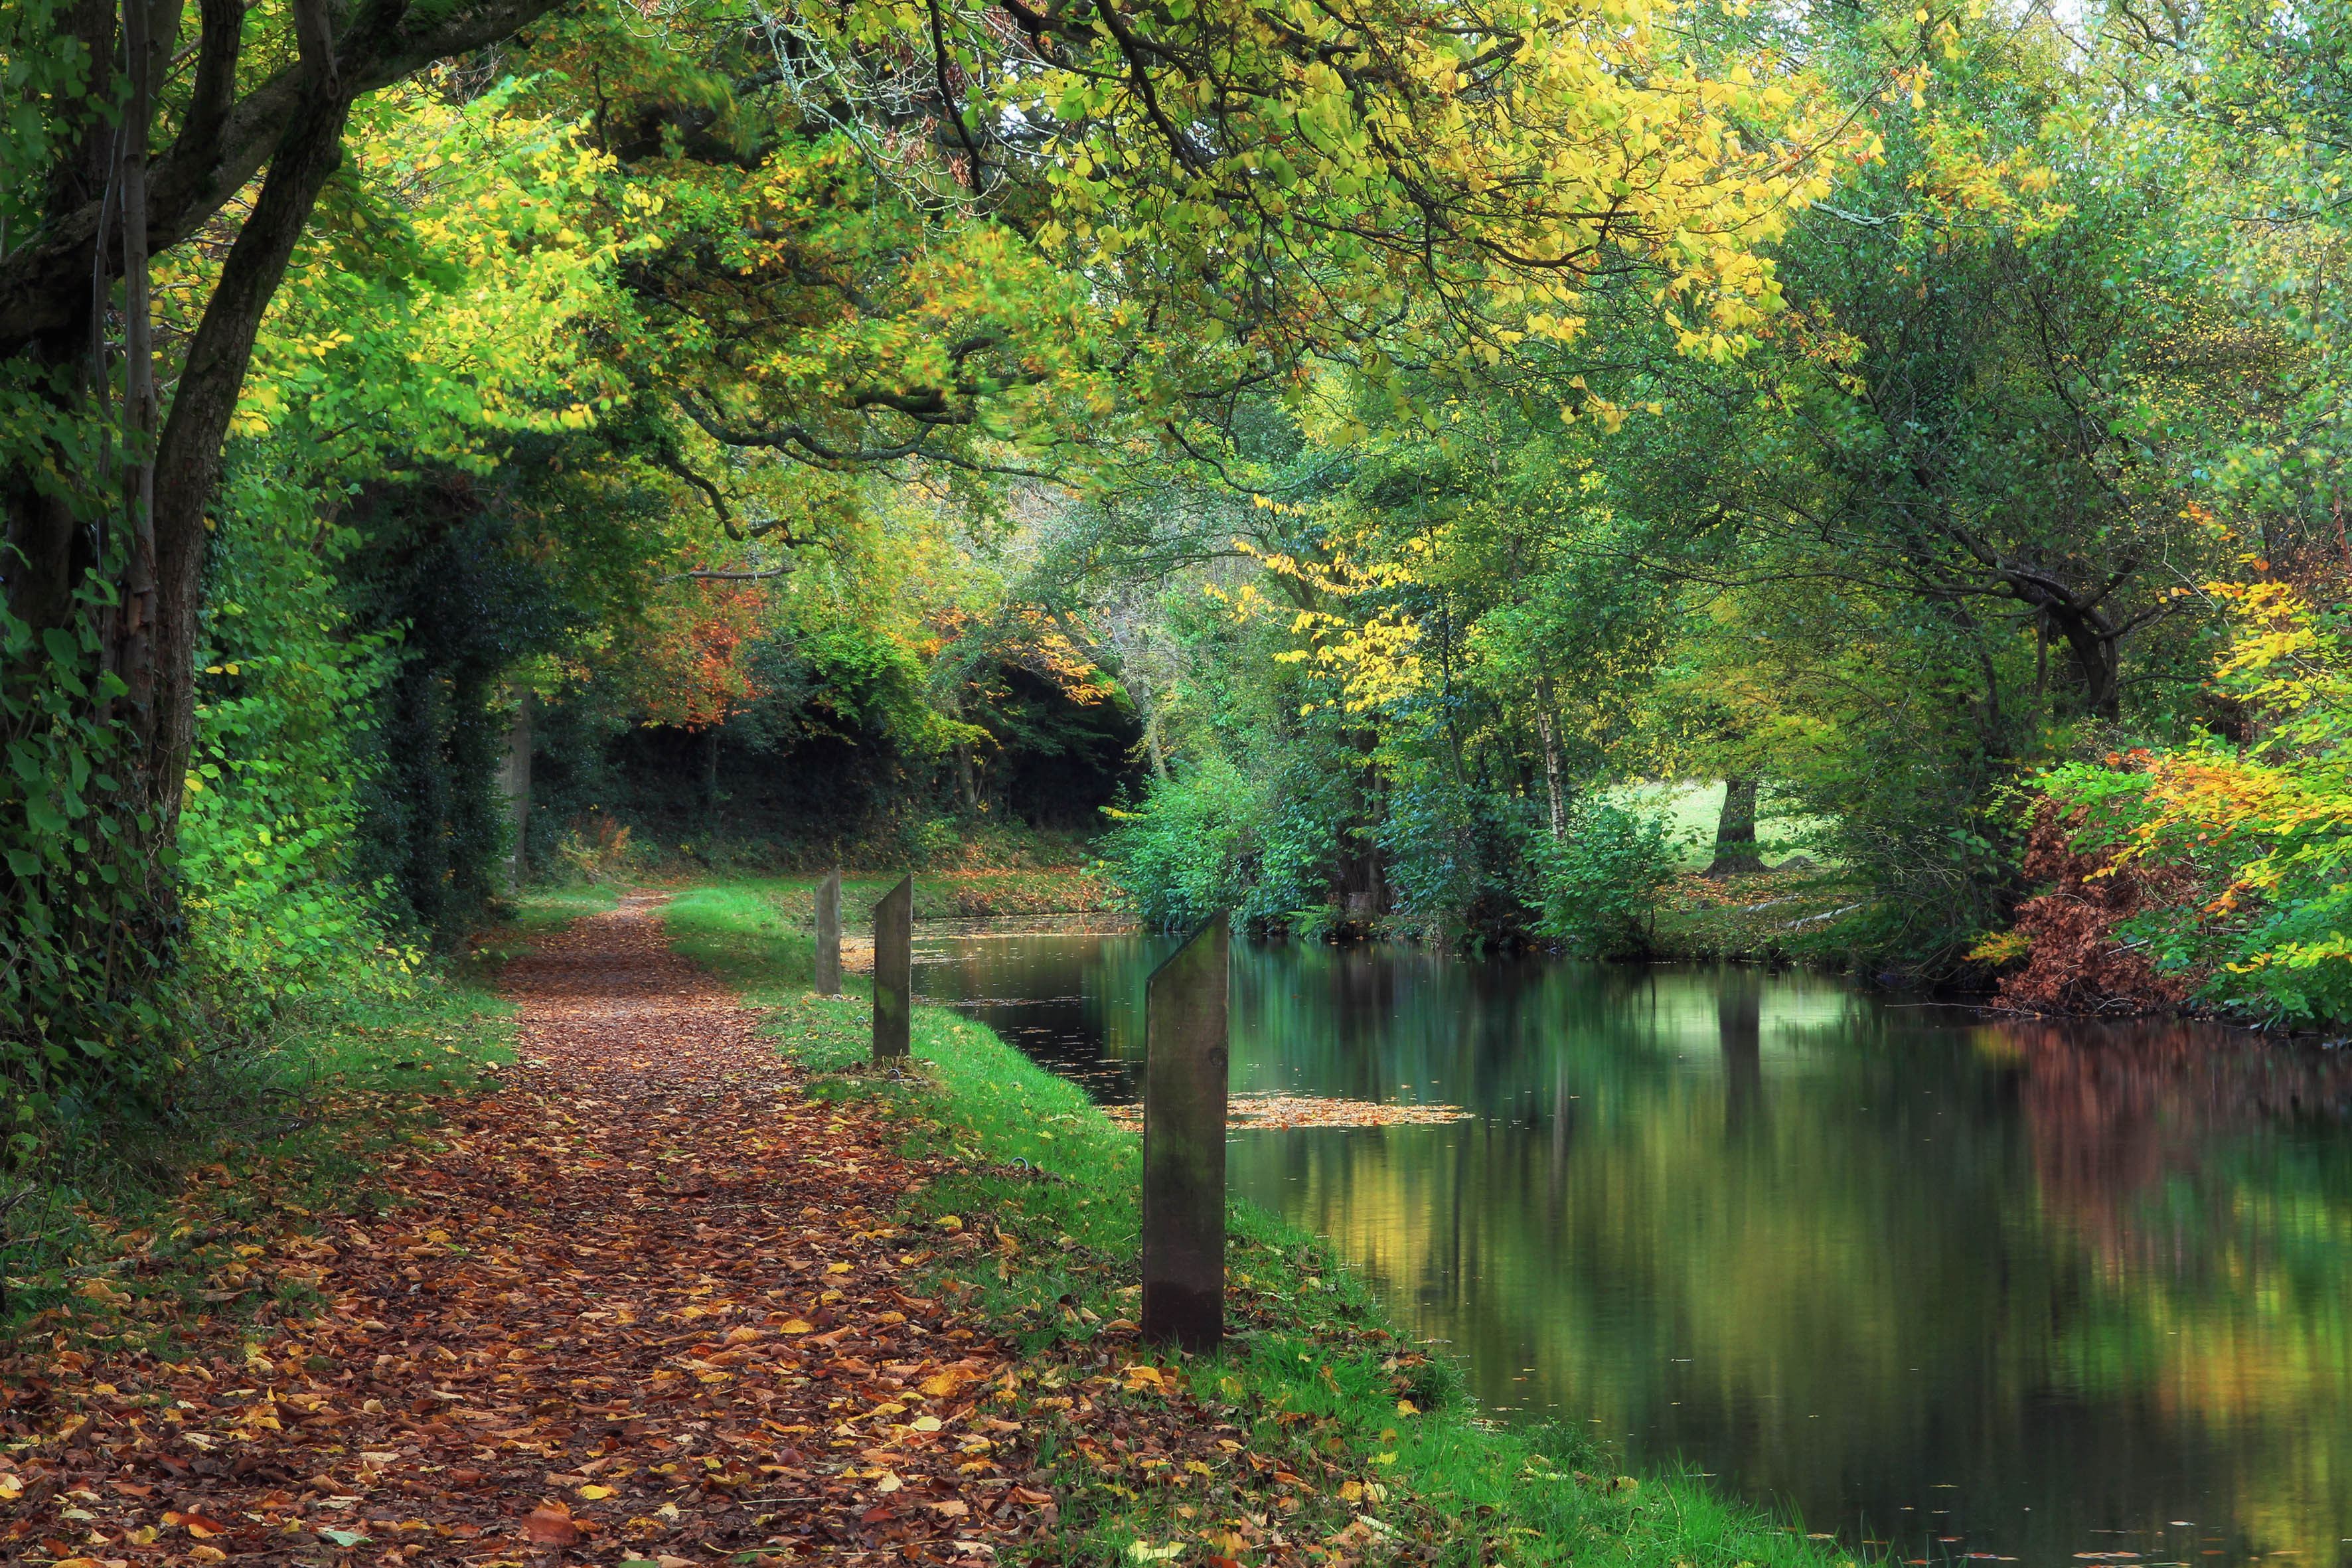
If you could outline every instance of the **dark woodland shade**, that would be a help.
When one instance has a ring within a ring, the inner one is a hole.
[[[909,1054],[912,878],[908,877],[873,908],[876,961],[873,985],[873,1058],[877,1063],[904,1058]]]
[[[841,875],[836,867],[815,887],[815,935],[813,984],[817,994],[834,996],[841,994]]]
[[[1222,1341],[1225,1229],[1225,1139],[1228,1068],[1227,1005],[1228,920],[1223,914],[1210,921],[1154,973],[1148,984],[1142,1189],[1142,1331],[1146,1340],[1199,1352],[1213,1350]]]

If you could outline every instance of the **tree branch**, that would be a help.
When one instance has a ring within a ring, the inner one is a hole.
[[[148,250],[155,256],[185,242],[269,161],[287,128],[299,115],[310,67],[299,62],[282,68],[219,113],[224,81],[233,77],[235,64],[224,54],[218,74],[208,80],[213,96],[191,120],[189,130],[205,135],[184,135],[151,172]],[[370,0],[332,51],[332,72],[344,100],[392,84],[436,59],[466,53],[505,37],[553,8],[559,0],[478,0],[441,13],[413,31],[405,27],[406,0]],[[89,285],[90,259],[100,224],[101,201],[94,197],[49,223],[32,241],[0,262],[0,356],[19,353],[31,340],[75,326]],[[228,23],[206,6],[206,24],[220,37]]]

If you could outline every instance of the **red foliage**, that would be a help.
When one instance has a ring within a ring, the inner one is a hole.
[[[2034,1013],[2127,1015],[2178,1007],[2195,986],[2194,977],[2161,974],[2140,952],[2126,949],[2115,934],[2118,925],[2148,909],[2178,904],[2193,896],[2195,881],[2190,871],[2137,863],[2111,871],[2111,851],[2079,851],[2071,844],[2081,820],[2081,810],[2062,815],[2055,803],[2044,799],[2036,807],[2023,867],[2028,877],[2054,886],[2020,907],[2014,929],[2030,942],[2025,967],[2001,980],[1995,1005]]]
[[[740,658],[741,651],[759,633],[768,605],[767,584],[707,580],[688,584],[684,593],[656,606],[648,618],[648,633],[631,645],[622,676],[637,699],[644,722],[698,731],[722,725],[763,694]]]

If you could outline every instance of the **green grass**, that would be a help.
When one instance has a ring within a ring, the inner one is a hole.
[[[1185,1370],[1209,1416],[1260,1458],[1304,1477],[1369,1477],[1386,1495],[1342,1497],[1336,1479],[1272,1521],[1297,1542],[1323,1542],[1365,1511],[1447,1563],[1566,1563],[1580,1556],[1677,1568],[1822,1564],[1825,1559],[1796,1533],[1685,1477],[1619,1478],[1610,1456],[1572,1428],[1498,1426],[1480,1417],[1452,1363],[1423,1355],[1385,1324],[1375,1300],[1322,1243],[1252,1205],[1235,1203],[1230,1219],[1228,1317],[1244,1337]],[[1040,1069],[985,1028],[938,1009],[916,1008],[912,1028],[918,1073],[894,1079],[841,1071],[865,1059],[868,1013],[862,993],[831,1000],[808,994],[809,945],[759,884],[689,889],[665,911],[675,947],[719,973],[763,1010],[782,1047],[817,1073],[820,1092],[865,1098],[907,1122],[915,1145],[955,1159],[956,1172],[910,1200],[908,1223],[994,1234],[995,1257],[968,1249],[933,1287],[958,1298],[1023,1350],[1029,1366],[1015,1411],[1026,1416],[1048,1390],[1069,1387],[1066,1365],[1115,1365],[1120,1346],[1101,1338],[1110,1321],[1136,1313],[1139,1142],[1104,1119],[1078,1089]],[[1138,1561],[1135,1546],[1182,1545],[1173,1561],[1199,1563],[1212,1548],[1202,1542],[1238,1504],[1215,1502],[1212,1480],[1189,1489],[1145,1481],[1048,1436],[1040,1450],[1066,1493],[1062,1551],[1070,1562]]]
[[[620,891],[618,885],[581,884],[562,887],[534,888],[512,900],[502,924],[477,937],[477,950],[486,945],[497,946],[502,938],[555,929],[581,916],[608,911],[617,906]]]
[[[36,1329],[97,1340],[161,1343],[194,1313],[225,1310],[203,1300],[240,1244],[312,1226],[320,1214],[373,1211],[393,1201],[373,1178],[387,1149],[427,1135],[433,1098],[467,1091],[514,1055],[511,1008],[486,989],[474,964],[421,974],[404,991],[373,988],[311,999],[257,1030],[211,1044],[163,1094],[147,1102],[126,1100],[101,1116],[64,1114],[46,1127],[42,1152],[0,1190],[19,1197],[0,1231],[0,1338]],[[281,1286],[274,1296],[244,1297],[230,1311],[301,1304],[299,1289]]]
[[[915,872],[913,917],[918,921],[1108,911],[1115,908],[1113,892],[1108,884],[1074,868],[1040,871]],[[806,931],[814,925],[815,874],[731,879],[723,887],[763,899],[796,930]],[[845,931],[870,932],[872,906],[895,887],[903,874],[850,871],[844,875],[842,907]],[[681,895],[692,899],[709,890],[705,884]]]
[[[1606,792],[1622,805],[1667,816],[1678,838],[1683,844],[1682,864],[1696,870],[1712,863],[1715,836],[1723,805],[1725,784],[1717,781],[1709,783],[1682,782],[1637,784]],[[1763,855],[1773,862],[1801,851],[1817,861],[1824,858],[1821,851],[1803,847],[1807,837],[1825,825],[1820,818],[1771,811],[1767,792],[1767,807],[1759,816],[1758,829]]]
[[[1769,871],[1716,882],[1687,873],[1661,891],[1650,936],[1654,955],[1665,960],[1702,962],[1752,960],[1795,963],[1839,969],[1853,967],[1859,947],[1853,932],[1869,917],[1874,896],[1869,887],[1839,868]]]

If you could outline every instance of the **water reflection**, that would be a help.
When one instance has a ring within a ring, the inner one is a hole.
[[[1453,1125],[1241,1134],[1230,1166],[1239,1189],[1336,1241],[1408,1324],[1465,1357],[1477,1394],[1498,1412],[1577,1420],[1644,1464],[1682,1458],[1854,1542],[1892,1542],[1912,1557],[1988,1553],[2056,1563],[2095,1551],[2203,1567],[2265,1553],[2345,1562],[2352,1504],[2352,1061],[2198,1027],[1985,1023],[1960,1010],[1887,1005],[1820,978],[1743,970],[1611,971],[1538,961],[1468,963],[1416,952],[1287,948],[1236,951],[1234,1087],[1469,1106],[1479,1120]],[[1141,979],[1169,945],[1154,939],[1029,937],[935,944],[918,990],[962,1005],[1108,1100],[1132,1093]]]

